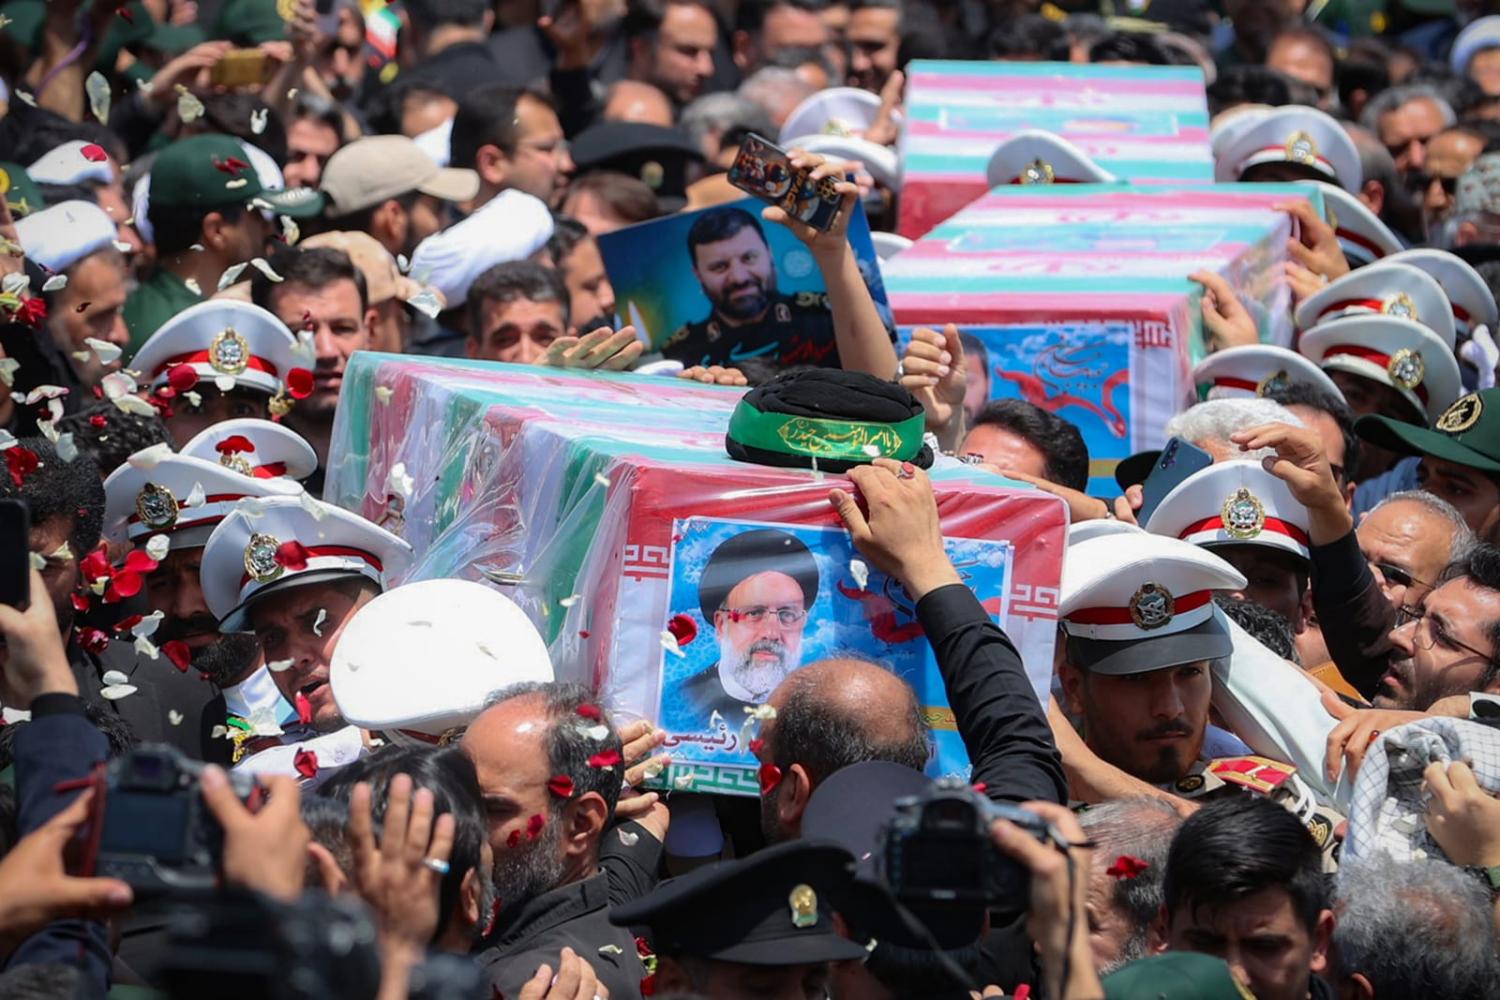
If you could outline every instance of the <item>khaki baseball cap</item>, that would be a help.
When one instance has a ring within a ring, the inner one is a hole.
[[[480,178],[474,170],[440,167],[409,138],[401,135],[378,135],[359,139],[339,149],[328,161],[322,175],[321,190],[329,202],[329,213],[337,217],[377,205],[386,200],[416,191],[450,202],[464,202],[478,196]]]
[[[413,279],[400,273],[397,263],[384,246],[367,233],[352,231],[336,231],[316,235],[303,240],[298,245],[304,248],[332,248],[344,252],[365,276],[369,305],[377,305],[393,298],[406,302],[414,298],[425,287]]]

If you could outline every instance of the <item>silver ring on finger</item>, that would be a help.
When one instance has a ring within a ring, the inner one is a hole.
[[[906,371],[904,363],[904,358],[898,361],[896,372],[896,379],[898,381],[906,375]]]
[[[422,863],[424,867],[440,875],[446,876],[451,871],[451,866],[448,861],[441,859],[428,857],[424,859]]]

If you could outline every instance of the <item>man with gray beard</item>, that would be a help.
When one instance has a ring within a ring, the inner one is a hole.
[[[765,702],[777,685],[801,665],[801,647],[808,614],[817,595],[819,583],[817,564],[807,546],[789,533],[774,529],[755,529],[733,536],[719,545],[705,563],[698,586],[703,619],[713,624],[720,651],[719,661],[685,681],[681,692],[700,715],[704,729],[715,710],[726,719],[742,720],[745,709]]]
[[[1162,883],[1168,849],[1183,819],[1165,799],[1141,797],[1112,800],[1090,808],[1079,815],[1081,825],[1094,847],[1086,899],[1090,946],[1101,977],[1151,953],[1151,927],[1163,903]]]

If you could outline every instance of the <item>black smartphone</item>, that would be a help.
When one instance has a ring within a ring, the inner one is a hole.
[[[29,509],[23,502],[13,499],[0,500],[0,602],[19,609],[25,609],[29,603],[30,566]]]
[[[1195,473],[1213,464],[1213,459],[1207,452],[1188,441],[1174,436],[1164,446],[1151,471],[1142,483],[1143,497],[1142,507],[1136,512],[1137,523],[1144,527],[1160,502],[1179,484]]]
[[[789,215],[819,230],[828,230],[835,221],[842,199],[836,190],[837,179],[830,176],[817,181],[810,180],[807,171],[793,168],[787,152],[759,135],[750,132],[742,141],[736,158],[727,175],[732,185],[783,210]]]

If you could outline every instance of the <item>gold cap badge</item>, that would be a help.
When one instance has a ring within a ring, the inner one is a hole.
[[[1393,383],[1403,389],[1412,390],[1421,384],[1425,376],[1425,363],[1419,351],[1408,348],[1402,348],[1392,355],[1387,363],[1386,370]]]
[[[229,375],[238,375],[246,369],[251,355],[248,343],[242,335],[232,327],[227,327],[213,338],[208,349],[208,359],[211,366],[216,372]]]
[[[1256,387],[1256,397],[1265,397],[1269,392],[1279,391],[1288,387],[1290,383],[1290,378],[1287,372],[1283,369],[1268,375],[1259,381]]]
[[[1304,131],[1298,131],[1289,137],[1285,145],[1286,158],[1293,162],[1311,166],[1315,166],[1319,151],[1318,145],[1311,135]]]
[[[810,928],[816,925],[818,921],[816,891],[808,884],[799,884],[793,888],[787,899],[793,925],[800,929]]]
[[[1174,617],[1175,603],[1170,592],[1153,582],[1147,582],[1142,585],[1129,600],[1129,611],[1136,626],[1145,630],[1153,630],[1167,625]]]
[[[256,533],[251,536],[245,547],[243,558],[244,567],[248,575],[258,583],[268,583],[280,577],[285,570],[276,559],[276,554],[281,542],[272,535]]]
[[[1038,157],[1023,169],[1020,175],[1020,183],[1024,185],[1043,184],[1053,184],[1055,179],[1055,174],[1053,166],[1042,158]]]
[[[1221,516],[1225,532],[1236,539],[1249,539],[1258,536],[1264,527],[1266,516],[1263,504],[1249,489],[1242,487],[1225,500],[1221,512]]]
[[[153,529],[162,529],[172,526],[178,519],[180,506],[174,494],[167,488],[155,483],[148,483],[139,491],[136,502],[136,512],[141,522],[147,527]]]
[[[1382,303],[1381,310],[1382,314],[1414,321],[1420,321],[1419,313],[1412,298],[1404,292],[1400,292],[1385,299]]]
[[[1477,393],[1471,393],[1460,398],[1448,407],[1435,423],[1435,429],[1450,434],[1459,434],[1473,427],[1480,419],[1483,409],[1483,401]]]

